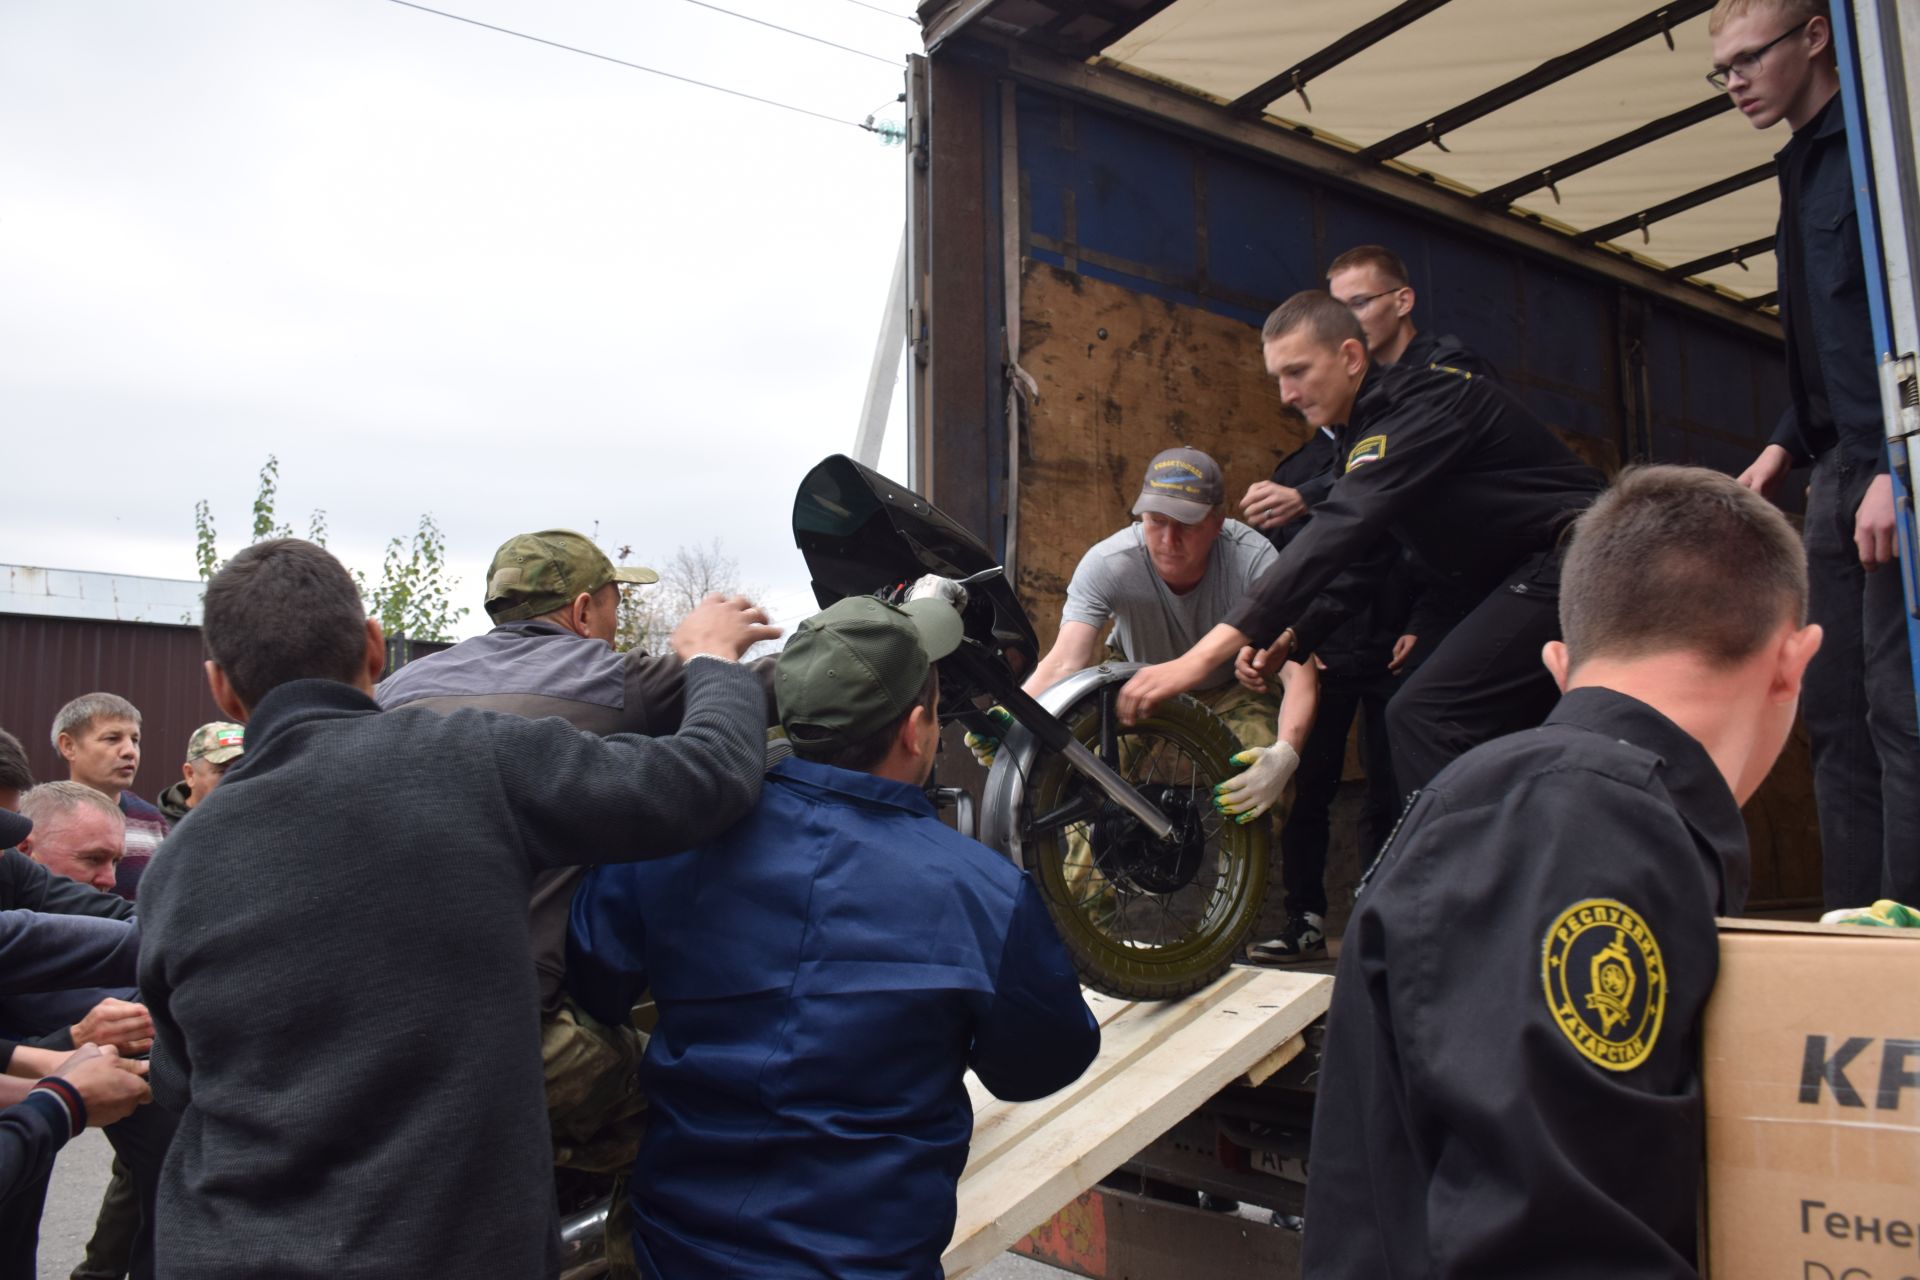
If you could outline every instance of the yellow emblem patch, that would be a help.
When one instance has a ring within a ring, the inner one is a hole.
[[[1660,949],[1650,928],[1638,913],[1615,899],[1587,899],[1568,907],[1549,928],[1543,943],[1542,977],[1549,1012],[1577,1051],[1606,1070],[1627,1071],[1643,1063],[1652,1051],[1663,1019],[1668,984]]]
[[[1376,461],[1384,456],[1387,446],[1387,438],[1383,435],[1375,435],[1360,440],[1351,451],[1344,470],[1349,472],[1366,463]]]

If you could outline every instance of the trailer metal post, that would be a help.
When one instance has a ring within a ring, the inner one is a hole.
[[[1895,501],[1896,533],[1917,702],[1920,706],[1920,576],[1916,575],[1913,447],[1920,391],[1912,372],[1920,341],[1920,292],[1914,272],[1916,240],[1913,211],[1920,207],[1913,139],[1917,122],[1907,83],[1907,43],[1920,44],[1920,4],[1913,0],[1854,0],[1832,6],[1831,13],[1874,341],[1882,372],[1882,405]]]

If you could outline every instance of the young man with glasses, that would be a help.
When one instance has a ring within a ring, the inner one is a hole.
[[[1812,743],[1827,907],[1858,906],[1886,895],[1905,902],[1920,900],[1920,848],[1909,834],[1920,821],[1920,742],[1895,545],[1892,485],[1885,448],[1858,222],[1826,0],[1719,0],[1708,21],[1715,65],[1707,77],[1757,129],[1786,121],[1793,135],[1776,157],[1783,203],[1775,242],[1790,399],[1770,442],[1739,480],[1770,497],[1793,466],[1812,464],[1803,532],[1812,582],[1810,613],[1828,637],[1808,673],[1805,712]]]

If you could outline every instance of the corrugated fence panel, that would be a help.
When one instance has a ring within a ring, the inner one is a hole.
[[[68,773],[51,740],[52,721],[61,707],[82,694],[104,690],[125,697],[141,710],[143,720],[142,759],[132,790],[149,801],[179,778],[188,738],[202,723],[221,718],[208,690],[204,674],[204,654],[199,627],[59,618],[0,613],[0,725],[24,744],[37,781],[63,780]],[[449,646],[439,643],[398,641],[390,647],[390,663],[404,656],[420,656]],[[404,643],[406,655],[395,651]]]
[[[208,692],[203,672],[204,655],[198,627],[0,614],[0,724],[24,743],[37,781],[64,779],[68,772],[49,739],[54,718],[63,704],[85,693],[99,691],[120,694],[140,709],[143,719],[142,756],[133,791],[149,801],[179,777],[188,736],[201,724],[221,717]]]

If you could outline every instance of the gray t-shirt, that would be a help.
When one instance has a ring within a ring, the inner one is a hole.
[[[1110,619],[1116,621],[1111,641],[1131,662],[1160,663],[1179,657],[1215,626],[1249,593],[1253,582],[1278,557],[1268,539],[1247,525],[1226,519],[1201,582],[1182,596],[1170,590],[1153,566],[1138,522],[1092,546],[1078,565],[1069,584],[1061,619],[1101,627]],[[1200,687],[1217,688],[1233,679],[1231,662],[1222,664]]]

